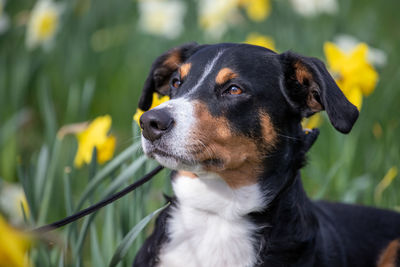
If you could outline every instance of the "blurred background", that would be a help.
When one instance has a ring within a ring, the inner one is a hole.
[[[152,63],[160,54],[177,45],[194,41],[200,43],[245,42],[268,47],[280,53],[289,50],[323,60],[344,93],[360,110],[360,118],[349,135],[342,135],[334,130],[324,113],[304,121],[304,128],[318,127],[322,131],[310,153],[307,167],[303,171],[303,182],[311,198],[378,206],[400,211],[400,182],[398,176],[400,144],[399,106],[400,100],[400,19],[397,14],[400,4],[397,0],[374,1],[358,0],[100,0],[62,0],[56,1],[0,0],[0,223],[0,240],[7,227],[29,228],[59,219],[122,188],[153,167],[155,163],[144,159],[139,144],[139,130],[133,119],[143,84]],[[151,229],[151,224],[141,231],[154,214],[150,214],[165,203],[162,193],[171,194],[167,171],[163,171],[152,183],[86,219],[67,227],[53,235],[22,239],[13,237],[19,248],[9,252],[8,266],[129,266],[137,250]]]

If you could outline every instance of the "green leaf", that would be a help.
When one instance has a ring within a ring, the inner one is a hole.
[[[74,255],[76,256],[75,263],[76,265],[80,264],[80,262],[82,254],[82,248],[87,234],[89,230],[89,228],[93,221],[96,213],[94,213],[84,219],[78,238],[75,245]]]
[[[153,212],[148,215],[144,218],[126,235],[118,246],[113,256],[109,265],[109,267],[113,267],[117,265],[124,257],[139,234],[150,221],[153,217],[166,208],[169,204],[168,202],[168,204]]]
[[[99,245],[99,241],[98,236],[95,225],[93,224],[91,224],[90,229],[90,244],[92,259],[93,260],[92,265],[95,266],[100,267],[105,266],[105,264]]]
[[[64,253],[61,249],[61,253],[59,259],[58,267],[64,267]]]
[[[44,185],[43,198],[41,204],[40,202],[40,207],[38,219],[38,223],[40,224],[44,223],[46,218],[48,214],[48,210],[50,202],[51,195],[53,190],[53,186],[55,177],[56,169],[59,160],[62,140],[57,137],[56,137],[54,141],[54,143],[51,155],[51,159],[49,163],[49,166],[47,170],[46,180]]]
[[[84,86],[82,91],[81,102],[80,110],[80,114],[86,117],[90,106],[91,101],[92,101],[95,89],[95,80],[92,78],[90,78],[85,81]]]
[[[72,196],[70,178],[71,180],[71,178],[68,171],[66,169],[64,172],[63,183],[64,181],[64,193],[65,203],[66,213],[68,216],[72,214],[73,206]]]
[[[32,182],[33,183],[32,179],[29,179],[28,174],[22,170],[22,166],[19,165],[17,169],[18,175],[19,180],[22,186],[30,211],[30,217],[34,222],[37,209],[37,207],[35,204],[33,193],[31,189],[32,188],[33,188]]]
[[[48,164],[49,158],[49,153],[48,149],[46,145],[43,145],[40,151],[39,156],[37,161],[37,165],[36,169],[35,178],[34,188],[35,190],[34,194],[36,203],[40,203],[43,197],[43,190],[45,183],[46,179],[46,172]]]
[[[38,98],[39,106],[44,123],[45,126],[44,129],[46,133],[46,138],[49,143],[53,143],[56,136],[58,125],[57,127],[57,122],[56,113],[52,99],[51,92],[49,88],[49,82],[43,77],[40,81],[40,88],[38,92]]]
[[[116,218],[115,217],[115,213],[114,213],[116,209],[115,203],[114,203],[106,207],[105,208],[103,221],[102,225],[103,229],[102,242],[102,248],[103,254],[106,260],[110,259],[112,256],[112,252],[114,248],[117,241],[116,242],[115,230],[114,232],[115,227],[114,226],[117,222]]]
[[[143,155],[138,158],[130,165],[117,176],[102,194],[103,198],[111,194],[115,191],[122,185],[130,178],[134,175],[139,168],[142,167],[147,158],[145,158],[147,157]]]

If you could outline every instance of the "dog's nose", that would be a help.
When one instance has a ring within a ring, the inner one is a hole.
[[[142,133],[145,138],[151,141],[154,141],[158,139],[172,128],[174,121],[171,115],[164,109],[154,109],[146,112],[141,116],[140,121],[140,126],[143,130]]]

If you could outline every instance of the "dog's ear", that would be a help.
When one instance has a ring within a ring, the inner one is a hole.
[[[150,72],[146,80],[142,91],[142,95],[140,99],[138,104],[139,108],[145,111],[149,109],[151,105],[152,101],[153,93],[156,92],[162,95],[169,95],[169,81],[172,74],[178,69],[180,65],[192,55],[200,46],[195,43],[184,44],[184,45],[173,48],[169,50],[157,58],[152,65]]]
[[[357,119],[359,113],[356,107],[351,103],[347,99],[337,85],[332,77],[327,70],[323,62],[315,58],[304,57],[291,52],[286,52],[279,55],[282,64],[284,76],[281,86],[282,91],[289,104],[296,110],[300,112],[303,117],[308,117],[317,112],[325,109],[333,126],[339,131],[343,133],[348,133]]]

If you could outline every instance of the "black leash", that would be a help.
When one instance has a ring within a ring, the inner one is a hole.
[[[51,231],[66,225],[94,212],[107,205],[122,197],[147,182],[164,168],[163,166],[159,165],[154,169],[150,172],[134,183],[128,186],[122,190],[95,204],[63,219],[50,224],[45,225],[32,230],[32,232],[38,233],[42,233]]]

